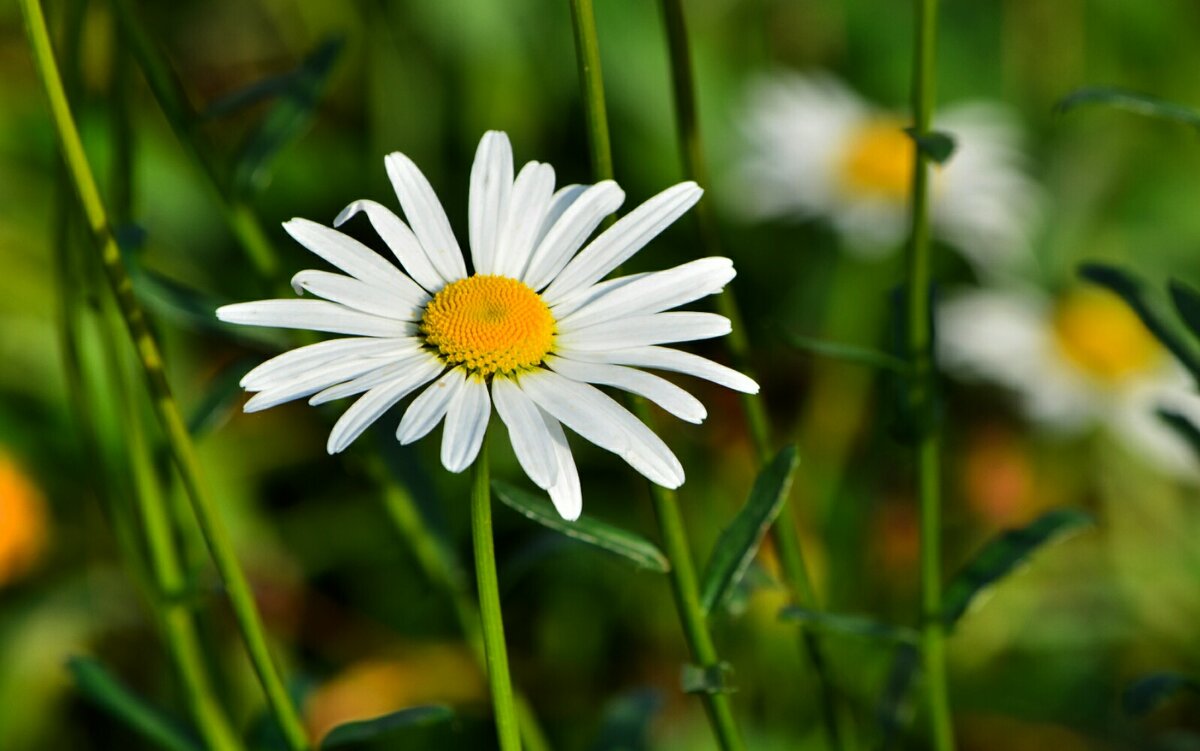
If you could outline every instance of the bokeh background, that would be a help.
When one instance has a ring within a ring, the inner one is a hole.
[[[477,749],[493,744],[484,679],[463,645],[450,600],[417,566],[364,459],[380,455],[459,565],[470,563],[466,478],[441,471],[435,440],[402,450],[391,438],[392,418],[341,457],[326,456],[324,438],[336,414],[295,405],[243,416],[235,380],[289,339],[231,331],[210,319],[214,304],[262,297],[263,283],[233,233],[201,160],[216,165],[239,204],[259,216],[278,260],[277,285],[313,262],[278,226],[293,215],[328,222],[353,198],[393,202],[381,157],[402,149],[427,172],[458,230],[465,228],[467,180],[476,141],[486,128],[508,131],[518,159],[552,162],[562,182],[587,182],[589,166],[567,2],[532,0],[297,1],[135,3],[133,9],[184,85],[202,154],[179,140],[132,59],[107,1],[57,0],[46,4],[66,72],[77,80],[73,107],[121,236],[165,349],[171,384],[195,422],[205,473],[231,529],[312,731],[416,704],[449,703],[457,718],[388,747]],[[1150,670],[1200,671],[1200,512],[1192,479],[1165,474],[1102,427],[1065,432],[1034,425],[1002,388],[945,381],[947,576],[963,566],[988,539],[1053,507],[1080,507],[1095,515],[1095,526],[1041,553],[965,618],[950,641],[950,683],[962,749],[1200,749],[1200,703],[1183,697],[1139,718],[1121,708],[1127,684]],[[101,347],[106,295],[90,263],[79,263],[93,442],[70,410],[61,352],[56,246],[81,259],[93,251],[58,180],[57,146],[14,4],[0,6],[0,749],[134,749],[152,746],[80,696],[65,665],[71,655],[91,655],[167,715],[185,714],[131,549],[115,535],[112,507],[128,494],[129,421],[111,365],[128,357]],[[1046,219],[1034,234],[1039,287],[1069,288],[1083,259],[1121,264],[1152,280],[1200,278],[1200,143],[1188,128],[1097,108],[1056,115],[1053,104],[1081,84],[1117,84],[1183,102],[1200,102],[1200,7],[1188,0],[947,0],[942,16],[938,101],[999,100],[1014,110],[1025,134],[1029,174],[1042,185]],[[722,226],[778,443],[797,439],[803,460],[794,491],[808,562],[827,608],[912,626],[917,602],[917,523],[911,455],[894,437],[888,382],[873,371],[792,348],[788,332],[884,346],[887,325],[861,318],[903,280],[900,259],[851,260],[822,221],[749,223],[722,210]],[[558,749],[705,749],[711,742],[698,701],[678,690],[685,653],[665,580],[496,507],[497,540],[506,623],[516,676]],[[717,180],[709,194],[722,208],[722,177],[738,159],[746,85],[755,74],[781,67],[831,71],[880,106],[904,109],[910,76],[911,18],[906,4],[861,0],[698,0],[688,3],[703,130]],[[736,610],[713,619],[718,644],[735,671],[734,706],[754,750],[822,748],[814,680],[796,645],[797,627],[776,617],[784,603],[769,548]],[[596,5],[617,176],[634,204],[680,179],[662,19],[654,2],[603,0]],[[754,459],[736,396],[693,381],[711,416],[702,428],[661,417],[658,428],[689,471],[682,498],[696,558],[702,562],[754,479]],[[262,700],[191,517],[169,479],[168,498],[179,507],[188,576],[220,693],[241,729],[262,724]],[[828,635],[832,672],[851,706],[862,749],[879,747],[896,649],[872,639]],[[588,513],[653,538],[655,527],[642,480],[611,456],[576,441]],[[698,254],[693,225],[683,220],[633,261],[635,269],[673,266]],[[985,285],[955,255],[939,251],[940,287]],[[923,748],[922,725],[902,709],[892,748]],[[525,481],[503,441],[494,442],[495,474],[520,485]],[[229,98],[267,79],[266,99]],[[272,142],[260,125],[271,116],[286,121]],[[718,342],[693,349],[727,361]],[[299,69],[311,86],[277,79]]]

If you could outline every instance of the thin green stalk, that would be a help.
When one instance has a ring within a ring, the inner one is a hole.
[[[581,90],[586,93],[583,102],[593,173],[597,179],[611,179],[614,173],[604,91],[598,39],[592,0],[570,0],[570,4]]]
[[[309,748],[304,729],[272,661],[262,625],[249,586],[215,506],[203,488],[199,463],[184,421],[164,373],[162,355],[133,290],[74,121],[64,91],[42,9],[38,0],[19,0],[34,61],[47,96],[64,159],[100,255],[100,261],[139,358],[155,412],[218,570],[227,589],[232,608],[254,667],[272,709],[291,748],[299,751]]]
[[[671,67],[677,133],[685,175],[707,189],[711,184],[700,131],[691,56],[682,0],[661,0]],[[785,580],[797,604],[814,610],[819,608],[801,548],[794,504],[789,503],[771,530]],[[835,693],[817,635],[810,630],[802,629],[802,641],[821,688],[821,703],[824,726],[831,748],[841,748]],[[736,368],[754,377],[750,354],[751,350],[743,319],[732,288],[728,288],[716,298],[717,311],[731,321],[731,332],[726,341]],[[762,399],[757,395],[741,394],[744,412],[760,465],[770,460],[772,453],[770,422]],[[710,200],[701,200],[694,209],[704,256],[723,256],[717,220]]]
[[[911,234],[908,256],[906,328],[909,352],[913,365],[908,405],[921,429],[917,450],[918,489],[920,513],[921,642],[927,705],[934,751],[952,751],[955,745],[948,694],[943,623],[941,617],[941,518],[940,438],[934,418],[934,382],[933,333],[930,308],[932,267],[929,210],[930,159],[917,147],[914,159]],[[912,91],[915,135],[918,140],[929,134],[934,104],[937,0],[916,0],[915,48]]]
[[[521,740],[508,663],[508,658],[503,626],[492,530],[492,516],[487,437],[472,470],[471,511],[473,544],[482,632],[498,737],[501,751],[521,751]]]

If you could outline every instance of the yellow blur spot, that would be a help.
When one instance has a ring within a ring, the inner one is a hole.
[[[555,321],[547,305],[535,291],[518,280],[494,275],[477,275],[450,283],[435,295],[424,311],[421,328],[427,343],[438,350],[443,360],[452,365],[463,365],[474,374],[485,377],[498,373],[510,374],[539,365],[553,345]]]
[[[1087,288],[1071,292],[1060,301],[1055,312],[1053,323],[1055,340],[1063,356],[1092,379],[1110,385],[1116,385],[1131,377],[1151,370],[1160,362],[1163,352],[1161,346],[1136,315],[1118,296],[1105,290]]]
[[[10,457],[0,452],[0,586],[11,582],[27,573],[39,559],[46,546],[48,531],[45,499],[35,484]]]
[[[840,161],[840,181],[844,191],[854,197],[880,198],[899,202],[905,200],[911,190],[915,152],[915,142],[903,131],[899,121],[878,120],[861,125],[850,137]]]

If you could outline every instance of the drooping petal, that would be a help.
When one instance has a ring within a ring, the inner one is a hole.
[[[242,378],[239,385],[248,390],[257,391],[269,386],[272,382],[291,379],[307,371],[344,358],[371,357],[385,357],[392,354],[398,355],[410,350],[414,351],[421,346],[417,340],[405,338],[388,339],[378,338],[350,337],[319,342],[288,351],[268,360],[254,368]]]
[[[721,291],[736,276],[731,259],[711,257],[690,262],[668,270],[648,274],[622,285],[614,286],[605,294],[593,298],[573,312],[557,316],[560,327],[580,328],[624,316],[655,313],[673,308]]]
[[[560,423],[544,411],[538,409],[549,433],[557,462],[557,478],[548,490],[552,501],[556,509],[565,520],[573,521],[580,517],[582,506],[582,492],[577,469],[565,434]]]
[[[437,374],[445,367],[436,357],[423,350],[416,350],[397,359],[376,359],[379,364],[376,368],[356,377],[329,387],[313,395],[309,400],[310,405],[315,406],[339,399],[360,394],[384,383],[398,378],[405,377],[416,368],[432,364],[437,366]]]
[[[336,422],[327,442],[327,449],[330,454],[337,453],[345,449],[372,424],[387,411],[415,389],[437,376],[443,366],[431,358],[400,377],[372,388],[357,400]]]
[[[443,276],[434,266],[430,258],[412,230],[388,208],[374,201],[358,200],[345,207],[334,220],[334,226],[339,227],[359,212],[364,212],[376,232],[384,241],[399,262],[417,284],[430,293],[435,293],[453,279]]]
[[[536,247],[522,281],[536,291],[551,283],[604,218],[616,211],[624,201],[624,193],[614,181],[606,180],[589,187],[570,204]]]
[[[555,345],[573,350],[610,350],[704,339],[726,335],[731,331],[730,320],[714,313],[692,312],[666,312],[619,318],[579,329],[569,328],[563,323]]]
[[[740,392],[754,394],[758,393],[760,387],[754,380],[737,371],[702,357],[686,352],[665,347],[650,346],[611,351],[595,351],[564,349],[558,352],[563,357],[578,361],[605,363],[670,371],[698,377]]]
[[[285,231],[306,248],[341,270],[367,284],[385,289],[405,290],[412,282],[400,269],[363,244],[343,233],[306,219],[295,218],[283,224]]]
[[[349,309],[339,304],[316,300],[264,300],[223,306],[216,311],[218,318],[225,322],[256,326],[301,329],[370,337],[406,337],[416,332],[412,323],[382,317]]]
[[[450,281],[466,277],[465,260],[453,233],[447,216],[431,185],[416,165],[403,153],[395,152],[385,157],[385,165],[402,207],[414,232],[434,267],[442,277]]]
[[[524,471],[537,486],[543,489],[549,489],[558,478],[558,462],[552,438],[539,409],[512,380],[505,378],[494,378],[492,384],[492,397],[496,410],[506,427],[515,454]]]
[[[574,381],[552,372],[542,370],[521,375],[519,385],[539,407],[586,439],[620,456],[635,469],[649,479],[665,487],[676,488],[684,482],[684,472],[678,460],[662,440],[620,405],[595,387]]]
[[[557,275],[543,294],[544,299],[552,306],[573,292],[597,282],[643,247],[696,203],[704,192],[693,182],[685,182],[669,188],[650,199],[620,219],[575,256]]]
[[[553,168],[549,165],[530,161],[522,169],[515,179],[507,213],[499,237],[492,273],[520,279],[528,266],[534,249],[534,244],[552,198],[555,176]]]
[[[454,399],[449,403],[441,448],[441,461],[446,469],[454,473],[462,472],[474,461],[480,450],[490,417],[491,401],[486,384],[481,377],[468,376]]]
[[[406,445],[418,440],[433,430],[445,415],[450,403],[463,386],[467,377],[465,369],[459,367],[449,371],[423,391],[408,407],[398,427],[396,435],[400,443]]]
[[[511,144],[506,134],[498,131],[487,131],[479,143],[471,172],[469,194],[469,237],[473,263],[477,274],[495,274],[495,259],[497,246],[504,222],[507,216],[510,193],[513,187],[513,164]]]
[[[547,363],[552,370],[570,379],[591,384],[612,386],[646,398],[680,419],[697,424],[701,423],[707,416],[706,409],[700,401],[682,388],[656,375],[624,366],[601,363],[591,363],[575,361],[559,357],[552,357]]]
[[[404,321],[416,321],[420,319],[422,310],[429,297],[423,290],[410,280],[407,289],[396,288],[385,290],[348,276],[317,270],[304,270],[293,276],[291,284],[298,292],[303,291],[356,310],[383,317]]]

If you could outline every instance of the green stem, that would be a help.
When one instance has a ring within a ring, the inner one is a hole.
[[[155,412],[218,571],[227,588],[232,608],[251,660],[272,709],[291,748],[297,751],[309,748],[304,730],[271,658],[264,631],[249,586],[215,506],[203,488],[198,459],[180,411],[165,376],[161,352],[133,290],[74,121],[63,88],[42,9],[38,0],[20,0],[34,62],[47,95],[64,159],[100,255],[100,261],[139,358]]]
[[[908,257],[906,326],[909,351],[913,364],[908,403],[921,430],[917,448],[918,489],[920,512],[921,640],[927,704],[934,751],[951,751],[955,747],[947,686],[944,629],[941,617],[941,511],[940,438],[935,424],[933,338],[930,307],[932,268],[929,211],[929,158],[917,147],[914,159],[911,234]],[[913,88],[914,133],[918,139],[930,132],[934,101],[937,0],[916,0],[916,19]]]
[[[612,179],[614,173],[604,91],[598,39],[592,0],[570,0],[570,4],[581,90],[585,93],[583,102],[593,173],[597,180]]]
[[[677,133],[685,175],[707,189],[711,184],[700,131],[693,70],[682,0],[661,0],[671,67]],[[790,502],[771,530],[786,582],[796,602],[807,609],[819,608],[803,555],[799,537],[795,506]],[[841,746],[834,689],[826,668],[826,663],[817,636],[809,630],[802,630],[802,643],[820,683],[823,722],[831,747],[838,750]],[[731,332],[726,342],[736,368],[753,377],[750,346],[744,323],[732,288],[728,288],[716,298],[717,311],[731,321]],[[770,423],[762,398],[757,395],[741,394],[744,412],[760,465],[768,461],[772,454]],[[694,209],[704,256],[723,256],[717,220],[711,200],[701,200]]]
[[[486,437],[472,471],[471,507],[472,531],[479,604],[489,683],[491,691],[498,737],[501,751],[521,751],[521,742],[510,674],[503,626],[492,530],[492,516],[487,442]]]

